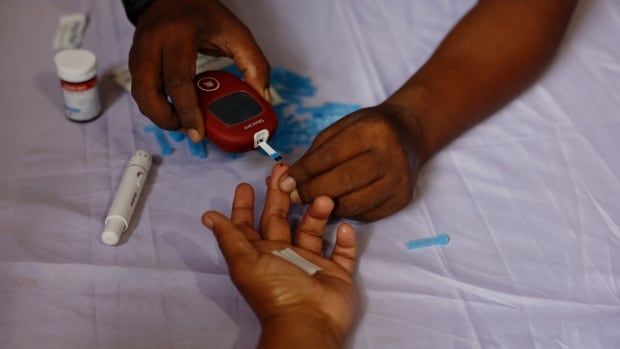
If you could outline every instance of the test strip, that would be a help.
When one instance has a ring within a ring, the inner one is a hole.
[[[308,261],[294,251],[293,249],[287,248],[279,251],[277,250],[272,251],[272,254],[284,259],[293,264],[304,270],[304,271],[310,275],[314,275],[318,271],[322,270],[322,268]]]
[[[271,104],[274,106],[276,106],[284,104],[285,102],[284,97],[283,99],[277,91],[277,90],[272,87],[270,87],[270,92],[272,100],[271,99]]]
[[[52,47],[56,51],[67,49],[72,49],[80,47],[83,39],[84,33],[87,23],[87,15],[80,13],[74,13],[76,14],[65,15],[60,18],[57,30],[53,40]]]
[[[415,249],[433,246],[438,246],[447,245],[450,239],[448,235],[442,234],[434,237],[418,239],[409,241],[406,244],[407,249]]]
[[[132,81],[128,66],[124,65],[115,69],[113,72],[113,78],[116,83],[128,92],[132,93],[131,92],[131,87]]]
[[[304,269],[313,271],[312,274],[318,269],[316,268],[321,269],[319,267],[308,261],[296,253],[291,249],[287,248],[279,252],[285,256],[289,258],[294,261],[295,261],[295,264],[300,266]]]
[[[282,156],[275,150],[265,141],[260,141],[262,142],[258,142],[258,146],[263,150],[273,159],[277,162],[278,162],[282,160]]]

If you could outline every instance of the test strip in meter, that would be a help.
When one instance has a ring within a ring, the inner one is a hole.
[[[273,159],[277,162],[282,161],[282,157],[279,152],[278,152],[274,149],[265,141],[260,141],[262,142],[258,142],[258,146],[263,150]]]

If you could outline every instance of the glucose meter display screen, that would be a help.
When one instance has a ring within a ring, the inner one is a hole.
[[[235,125],[249,119],[263,111],[261,107],[252,97],[245,93],[241,92],[237,92],[220,99],[209,105],[209,111],[226,124],[229,125]]]

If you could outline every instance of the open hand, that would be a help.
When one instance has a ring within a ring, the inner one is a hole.
[[[341,343],[352,326],[356,315],[357,293],[352,277],[355,263],[356,243],[353,228],[345,223],[338,227],[336,245],[330,259],[322,257],[322,234],[333,207],[332,200],[324,196],[316,197],[299,224],[294,242],[287,218],[290,204],[289,195],[279,189],[278,182],[287,169],[287,165],[276,165],[268,182],[267,193],[258,231],[254,229],[254,190],[249,184],[241,184],[236,188],[230,220],[220,212],[206,212],[202,217],[204,225],[213,231],[228,265],[232,280],[258,317],[264,328],[275,324],[301,327],[301,323],[312,322],[315,327],[314,332],[326,329],[333,338]],[[323,269],[312,276],[300,268],[277,256],[273,255],[272,251],[290,248],[309,261]],[[279,331],[287,331],[280,326]]]

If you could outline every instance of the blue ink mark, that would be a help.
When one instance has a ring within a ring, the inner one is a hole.
[[[339,103],[327,102],[323,106],[315,107],[297,106],[296,112],[301,114],[308,113],[313,113],[334,114],[345,115],[359,109],[360,105],[352,105]]]
[[[427,247],[432,246],[441,246],[449,244],[449,236],[445,234],[440,234],[440,235],[433,237],[428,238],[424,238],[408,241],[406,244],[407,249],[412,250],[410,249],[415,249]]]
[[[278,89],[282,89],[284,93],[293,92],[297,95],[302,96],[314,96],[316,92],[315,86],[313,86],[309,77],[303,76],[281,67],[276,67],[272,69],[270,77],[274,88]]]
[[[156,139],[160,148],[161,153],[164,157],[170,155],[173,153],[174,149],[170,144],[163,130],[154,125],[146,125],[143,130],[148,133],[154,133]]]
[[[207,157],[206,147],[204,143],[202,142],[195,143],[193,142],[188,138],[187,137],[187,141],[191,155],[202,159]]]
[[[278,128],[271,142],[275,149],[277,149],[286,154],[290,154],[294,148],[300,147],[304,147],[312,143],[315,136],[324,129],[332,124],[347,114],[359,109],[360,105],[350,105],[335,103],[325,103],[324,105],[316,107],[293,106],[297,114],[310,114],[309,117],[303,118],[297,117],[293,114],[288,112],[290,105],[285,104],[274,107],[279,123]]]
[[[186,136],[183,132],[173,131],[168,131],[168,134],[171,139],[172,139],[176,142],[180,142],[184,140],[185,140]]]
[[[291,154],[295,148],[308,147],[318,133],[344,116],[359,109],[361,105],[328,102],[318,106],[305,106],[305,100],[316,95],[317,90],[309,77],[301,75],[281,67],[274,67],[271,72],[270,80],[272,86],[285,101],[281,104],[273,107],[278,119],[278,129],[270,140],[270,144],[282,154]],[[164,131],[150,124],[144,131],[154,133],[163,155],[169,155],[173,150],[165,136]],[[200,158],[207,158],[209,142],[205,141],[196,145],[188,140],[187,144],[191,155]],[[168,136],[176,142],[181,142],[188,138],[182,132],[168,131]],[[221,70],[242,78],[242,72],[234,65],[229,65]],[[245,154],[226,153],[226,157],[233,159],[241,158]],[[261,154],[268,155],[261,150]],[[159,132],[154,131],[157,128]]]

